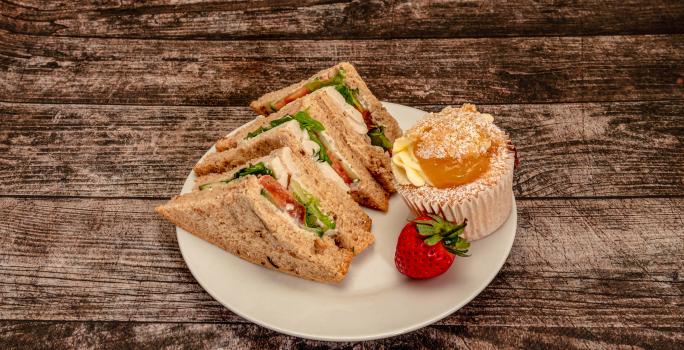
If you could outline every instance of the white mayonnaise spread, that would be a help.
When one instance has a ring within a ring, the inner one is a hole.
[[[265,164],[267,168],[271,169],[274,174],[275,179],[285,188],[287,188],[288,184],[289,171],[283,163],[279,157],[273,157]]]
[[[293,135],[297,135],[301,139],[303,147],[308,156],[315,158],[315,163],[320,170],[322,174],[339,186],[342,189],[346,192],[350,189],[349,188],[342,179],[327,162],[319,162],[316,155],[319,152],[320,148],[316,142],[310,140],[308,133],[301,129],[298,122],[294,120],[283,124],[278,127],[284,127],[289,128]],[[325,132],[321,132],[321,137],[330,139]],[[334,149],[329,149],[334,153],[336,153]],[[326,147],[329,143],[325,141]]]
[[[326,177],[331,180],[343,190],[346,192],[350,189],[342,179],[335,171],[327,162],[320,162],[316,161],[315,163],[320,171]]]
[[[288,147],[282,149],[278,154],[279,161],[282,163],[283,167],[288,173],[291,176],[297,177],[301,176],[301,172],[299,170],[295,165],[292,159],[292,150]]]
[[[359,134],[365,135],[368,131],[361,113],[355,108],[346,102],[345,97],[336,90],[334,86],[329,86],[321,89],[330,99],[332,101],[336,104],[346,117],[345,120],[346,125]]]
[[[335,154],[339,154],[336,147],[333,139],[327,134],[327,133],[323,132],[319,134],[321,140],[327,148]],[[346,159],[340,158],[342,164],[349,177],[353,180],[359,178],[351,166]]]
[[[266,132],[280,128],[287,128],[290,133],[300,139],[304,150],[308,156],[313,158],[317,166],[321,171],[321,173],[336,184],[346,192],[349,191],[349,188],[342,179],[328,163],[318,161],[316,154],[320,151],[320,146],[315,142],[311,140],[307,132],[300,128],[299,122],[293,120],[282,124]],[[290,169],[290,174],[295,168],[290,157],[287,164],[282,164],[283,158],[278,163],[275,167],[281,166],[281,169],[272,169],[276,175],[285,168]],[[335,148],[329,146],[332,145],[330,137],[324,132],[320,132],[321,138],[324,138],[323,142],[333,153],[337,154]],[[350,171],[351,167],[346,161],[342,160],[343,165],[347,170],[352,178],[358,178]],[[276,177],[282,185],[284,180],[286,186],[287,176],[282,180]]]

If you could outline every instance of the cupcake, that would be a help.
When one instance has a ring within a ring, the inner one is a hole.
[[[428,114],[393,144],[392,169],[398,185],[398,190],[409,207],[417,214],[430,213],[439,215],[450,221],[458,222],[467,221],[464,237],[470,240],[477,240],[492,233],[505,222],[511,212],[513,171],[516,160],[514,150],[507,134],[494,124],[492,115],[478,112],[473,104],[465,104],[460,108],[446,107],[441,112]]]

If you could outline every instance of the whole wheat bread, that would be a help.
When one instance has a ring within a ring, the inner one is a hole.
[[[221,151],[209,154],[194,166],[194,170],[197,176],[202,176],[211,173],[219,173],[224,172],[238,165],[243,164],[252,159],[264,156],[281,147],[288,147],[295,151],[303,155],[307,153],[302,147],[301,142],[285,128],[275,128],[258,136],[241,142],[233,147],[227,149],[220,147]]]
[[[327,116],[328,122],[333,124],[335,128],[339,131],[345,141],[350,147],[354,151],[354,155],[358,157],[371,174],[387,192],[392,193],[396,192],[396,187],[393,175],[391,169],[391,160],[389,154],[385,152],[382,148],[371,145],[367,137],[356,132],[345,125],[344,119],[346,118],[335,103],[323,90],[319,90],[299,99],[303,106],[316,106],[320,108],[322,114]]]
[[[325,132],[335,140],[338,154],[349,163],[360,178],[359,188],[351,193],[355,200],[365,206],[383,211],[387,211],[390,192],[383,187],[382,183],[388,182],[393,184],[389,188],[394,189],[393,181],[386,181],[391,174],[385,171],[385,165],[373,167],[369,170],[365,165],[371,162],[364,162],[365,157],[371,157],[355,151],[350,145],[344,135],[347,128],[341,125],[341,121],[329,117],[330,112],[325,105],[317,102],[315,98],[303,98],[289,104],[279,111],[266,117],[261,117],[252,121],[249,126],[234,131],[216,143],[216,148],[221,155],[211,155],[206,158],[195,167],[199,174],[221,167],[235,157],[248,157],[251,149],[267,149],[269,144],[276,144],[280,141],[272,140],[281,136],[276,136],[282,129],[277,127],[265,132],[258,136],[250,139],[245,139],[248,133],[268,124],[273,120],[278,119],[286,115],[292,115],[302,110],[306,109],[311,117],[322,123],[325,128]],[[258,147],[244,146],[253,143],[259,143]],[[373,176],[373,173],[383,173],[383,176]]]
[[[335,237],[336,242],[342,247],[350,250],[356,255],[363,251],[374,242],[374,237],[371,232],[371,219],[353,200],[349,195],[320,174],[313,160],[287,147],[283,147],[273,151],[266,157],[288,157],[293,163],[297,169],[297,175],[292,177],[303,186],[306,190],[319,199],[321,209],[332,216],[336,224],[337,235]],[[204,184],[215,183],[222,180],[231,179],[235,172],[253,162],[249,159],[243,160],[242,164],[235,163],[235,167],[223,173],[214,173],[201,176],[196,179],[195,189]]]
[[[382,105],[380,101],[373,95],[354,67],[349,62],[342,62],[332,67],[321,71],[311,77],[273,92],[267,93],[256,100],[251,102],[250,107],[259,114],[268,115],[269,113],[267,106],[271,102],[279,101],[296,90],[300,88],[305,84],[316,79],[326,80],[334,76],[341,67],[346,72],[345,85],[352,89],[358,89],[360,97],[364,100],[374,122],[384,127],[386,136],[393,142],[397,138],[401,136],[402,132],[397,122]]]
[[[335,241],[329,237],[320,238],[313,233],[298,227],[287,217],[260,194],[261,188],[256,177],[248,176],[225,185],[202,191],[196,191],[172,198],[169,202],[156,208],[157,212],[174,224],[211,243],[241,258],[261,266],[311,280],[330,283],[340,282],[345,276],[353,255],[349,250],[337,246]]]

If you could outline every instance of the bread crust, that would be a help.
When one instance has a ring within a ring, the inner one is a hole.
[[[359,95],[365,102],[366,106],[370,112],[372,120],[377,124],[385,127],[385,134],[392,142],[403,134],[396,121],[377,98],[372,93],[355,68],[348,62],[342,62],[334,66],[320,71],[311,77],[283,88],[274,92],[270,92],[251,102],[250,106],[257,114],[268,115],[269,113],[267,107],[268,103],[279,100],[317,78],[323,80],[328,79],[336,74],[339,68],[344,69],[346,73],[345,84],[350,88],[359,90]]]
[[[328,134],[336,141],[337,150],[342,157],[350,163],[361,180],[358,189],[350,193],[357,202],[365,206],[383,211],[387,211],[390,192],[381,186],[380,177],[374,177],[366,166],[364,159],[363,152],[354,151],[344,134],[346,128],[340,125],[339,121],[329,117],[329,110],[323,105],[310,98],[303,98],[289,104],[279,111],[266,117],[255,119],[248,128],[242,128],[219,140],[216,144],[217,151],[238,153],[243,151],[234,151],[241,147],[248,133],[262,126],[268,125],[273,120],[278,119],[288,114],[292,115],[302,110],[307,109],[310,115],[324,125]],[[214,167],[209,162],[220,164],[218,157],[233,157],[233,153],[214,156],[209,156],[194,169],[203,172]],[[280,128],[275,128],[265,132],[259,137],[254,140],[264,137],[271,137],[270,133],[275,133]],[[247,143],[256,142],[249,139]],[[386,173],[386,176],[391,176],[391,173]],[[362,140],[358,143],[366,144]],[[394,183],[390,180],[393,189]],[[373,170],[381,169],[378,167]]]
[[[323,113],[328,116],[331,123],[333,123],[344,139],[378,183],[383,187],[383,189],[391,194],[396,192],[396,187],[394,178],[391,169],[391,161],[389,153],[385,152],[383,148],[371,145],[366,135],[361,135],[346,126],[344,120],[346,117],[342,115],[336,103],[326,94],[321,89],[302,98],[301,104],[305,105],[318,105],[323,109]]]
[[[353,255],[349,250],[338,247],[330,237],[319,238],[313,233],[298,227],[260,194],[261,187],[254,176],[247,176],[227,185],[174,197],[165,204],[154,209],[172,223],[201,238],[243,259],[264,267],[314,281],[329,283],[338,283],[345,277]]]
[[[310,158],[288,147],[282,147],[269,153],[268,157],[289,157],[298,170],[300,175],[294,178],[313,195],[320,200],[320,206],[323,211],[332,215],[337,225],[338,233],[335,238],[336,242],[342,247],[351,251],[356,255],[362,252],[375,241],[371,231],[371,219],[353,200],[349,195],[325,177],[320,176],[316,166]],[[233,167],[222,173],[213,173],[197,177],[195,189],[201,184],[212,183],[231,178],[236,171],[250,163],[250,159],[242,159],[242,163],[235,161]]]
[[[368,247],[373,244],[375,239],[371,231],[371,219],[354,201],[349,195],[327,179],[321,176],[317,176],[318,170],[311,159],[295,152],[292,152],[292,159],[296,166],[304,172],[305,176],[300,177],[298,181],[309,190],[320,200],[321,207],[325,212],[333,214],[339,231],[336,239],[342,247],[350,249],[354,255],[358,255]]]
[[[220,173],[228,170],[238,165],[245,163],[249,160],[265,156],[278,148],[287,147],[300,154],[306,154],[298,139],[284,128],[276,128],[268,132],[239,144],[236,140],[226,141],[231,147],[225,146],[218,147],[221,151],[209,154],[194,166],[194,170],[197,176],[201,176],[213,173]]]

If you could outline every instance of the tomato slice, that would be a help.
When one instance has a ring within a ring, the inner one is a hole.
[[[305,215],[306,210],[303,205],[296,200],[276,179],[269,175],[264,175],[259,178],[259,182],[262,186],[269,194],[272,201],[279,209],[286,211],[289,215],[297,220],[301,223],[304,223]]]
[[[303,86],[285,97],[285,98],[277,102],[273,105],[277,111],[278,110],[279,110],[289,103],[294,101],[304,96],[305,96],[311,92],[311,90],[305,86]]]
[[[282,100],[274,104],[275,110],[276,111],[277,111],[283,108],[287,103],[286,103]]]
[[[305,86],[303,86],[284,98],[284,100],[285,104],[289,103],[298,99],[310,93],[311,91]]]
[[[362,107],[361,106],[361,110],[358,111],[361,112],[364,122],[366,125],[368,129],[371,129],[376,126],[372,119],[371,114],[369,111]]]
[[[344,167],[340,159],[333,155],[328,152],[328,157],[330,158],[331,162],[331,166],[336,173],[341,177],[346,184],[351,184],[353,181],[349,176],[344,168]]]

